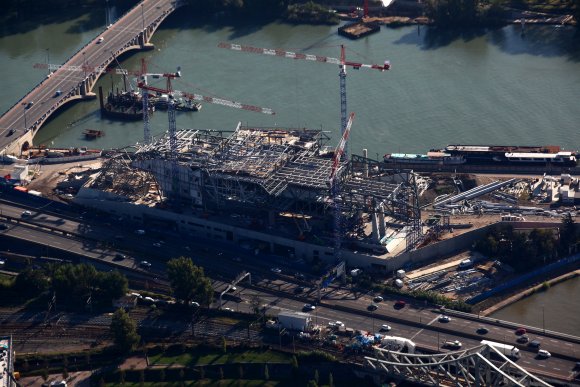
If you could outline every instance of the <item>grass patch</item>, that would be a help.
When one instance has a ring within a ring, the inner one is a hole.
[[[281,386],[285,383],[276,381],[252,380],[225,379],[221,380],[202,379],[203,380],[188,381],[184,381],[183,385],[188,386],[193,386],[224,387],[228,386],[237,387],[237,386],[252,387],[256,386],[269,387]],[[182,386],[181,382],[145,382],[142,384],[139,382],[125,382],[122,386],[131,387],[138,387],[142,386],[151,387],[158,387],[162,386],[167,387],[177,387]],[[105,383],[105,387],[115,387],[119,386],[119,383]]]
[[[224,354],[215,350],[196,348],[186,350],[184,353],[161,353],[149,356],[149,361],[150,365],[180,365],[189,367],[200,365],[239,363],[263,363],[267,362],[276,363],[290,363],[291,357],[287,354],[271,351],[262,351],[252,350],[238,351],[232,350]]]

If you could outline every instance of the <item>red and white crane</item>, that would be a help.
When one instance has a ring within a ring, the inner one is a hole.
[[[243,45],[227,43],[220,43],[217,47],[229,49],[236,51],[248,52],[265,55],[282,57],[290,59],[299,59],[324,63],[335,64],[339,66],[341,113],[341,135],[344,135],[347,123],[347,109],[346,86],[346,66],[351,67],[357,70],[363,68],[373,69],[381,71],[389,70],[391,66],[389,61],[385,61],[383,65],[372,64],[372,65],[348,61],[345,58],[345,50],[344,45],[341,45],[341,54],[340,59],[330,57],[299,53],[275,49],[259,48]],[[348,158],[348,147],[346,146],[343,153],[344,157]]]
[[[148,93],[145,90],[153,91],[179,97],[183,97],[191,100],[220,105],[238,109],[246,110],[266,114],[273,115],[276,113],[271,109],[242,103],[220,98],[207,96],[195,93],[189,93],[180,91],[172,90],[171,80],[181,76],[179,69],[174,73],[147,73],[147,69],[145,61],[143,59],[140,71],[132,71],[119,68],[110,68],[101,66],[97,67],[93,67],[86,65],[79,66],[61,65],[42,63],[37,63],[33,67],[39,69],[47,69],[55,71],[61,70],[65,71],[82,72],[112,72],[122,75],[133,75],[139,78],[140,87],[142,91],[144,127],[144,140],[146,144],[150,143],[151,137],[149,127]],[[158,88],[147,84],[148,77],[156,79],[165,78],[167,79],[166,89]],[[141,86],[147,86],[147,88],[142,88]]]
[[[342,239],[342,231],[343,229],[341,219],[340,188],[340,177],[338,173],[341,166],[342,157],[345,151],[354,118],[354,113],[351,113],[344,132],[334,152],[331,172],[329,176],[329,181],[330,191],[333,203],[334,217],[334,250],[336,263],[339,263],[342,259],[341,249]]]

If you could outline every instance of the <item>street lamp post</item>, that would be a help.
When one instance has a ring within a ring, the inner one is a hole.
[[[142,2],[141,6],[142,20],[142,28],[143,34],[144,36],[145,29],[144,12],[144,5]]]
[[[542,305],[542,318],[543,332],[545,335],[545,314],[544,305]]]
[[[47,62],[48,73],[50,74],[50,59],[49,48],[46,48]]]
[[[85,54],[87,53],[83,52],[82,54],[83,58],[83,65],[84,75],[86,79],[86,58]]]

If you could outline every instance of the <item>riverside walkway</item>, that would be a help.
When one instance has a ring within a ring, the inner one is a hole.
[[[31,146],[34,136],[48,118],[64,105],[75,100],[94,98],[93,88],[99,77],[118,56],[128,51],[150,49],[154,47],[148,42],[164,19],[184,3],[180,0],[143,0],[69,58],[62,66],[44,79],[0,117],[0,155],[19,155],[22,149]]]

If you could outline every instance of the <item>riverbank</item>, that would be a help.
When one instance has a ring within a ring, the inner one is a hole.
[[[479,315],[484,316],[490,315],[505,307],[534,294],[538,292],[547,290],[547,288],[570,279],[580,276],[580,269],[576,269],[563,274],[538,284],[537,281],[534,286],[523,289],[520,288],[516,293],[512,293],[506,297],[499,296],[483,301],[480,305],[485,308],[479,310]],[[478,305],[475,306],[477,309]]]

